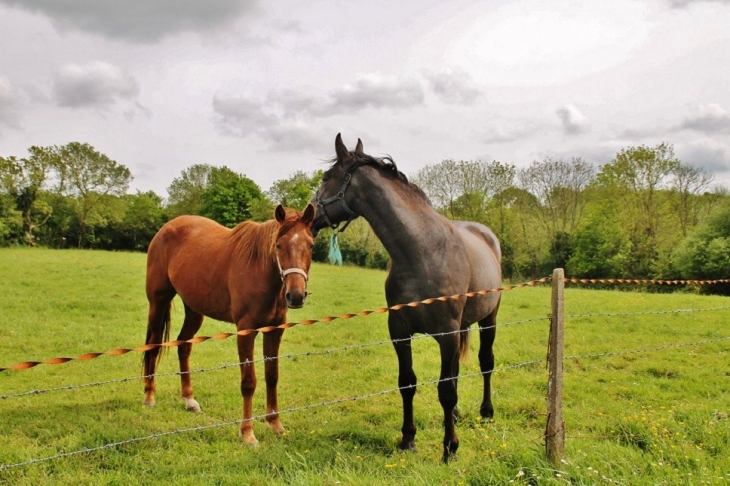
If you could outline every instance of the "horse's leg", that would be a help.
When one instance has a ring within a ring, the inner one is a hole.
[[[191,383],[189,357],[192,349],[192,344],[188,343],[178,346],[178,354],[180,366],[182,398],[184,399],[186,410],[197,412],[201,411],[200,405],[195,399]],[[179,340],[185,341],[193,338],[200,328],[203,322],[204,316],[192,310],[189,306],[185,305],[185,319],[182,329],[177,338]]]
[[[163,292],[151,294],[149,298],[148,326],[145,344],[160,344],[165,337],[169,335],[170,317],[170,309],[171,301],[174,295],[174,290],[170,296]],[[152,408],[155,404],[155,395],[156,389],[154,376],[160,356],[161,347],[155,347],[144,352],[143,361],[144,390],[145,394],[143,404]]]
[[[457,382],[459,371],[459,342],[460,336],[457,334],[448,334],[438,338],[441,355],[441,369],[440,380],[437,387],[439,400],[444,412],[444,437],[443,444],[444,450],[442,458],[443,462],[448,462],[449,458],[457,452],[459,442],[455,432],[455,419],[454,412],[458,401],[457,390]],[[454,323],[454,328],[458,328],[458,324]]]
[[[397,342],[393,342],[398,361],[399,370],[398,379],[398,385],[401,394],[403,406],[403,412],[402,439],[399,445],[399,449],[416,451],[415,438],[417,430],[413,416],[413,400],[416,393],[417,378],[413,370],[411,340],[412,336],[402,337],[391,334],[391,338]]]
[[[278,366],[279,362],[278,357],[279,348],[284,329],[277,329],[263,334],[265,366],[265,375],[267,394],[267,413],[266,420],[271,429],[278,434],[282,434],[285,430],[279,418],[277,393],[278,373]]]
[[[494,415],[494,411],[491,399],[491,379],[494,368],[494,362],[493,345],[496,335],[497,313],[499,306],[499,302],[494,310],[485,318],[479,321],[479,325],[480,329],[479,333],[480,337],[479,362],[484,384],[483,395],[483,400],[480,409],[480,414],[483,418],[492,419]]]
[[[256,380],[255,369],[253,361],[254,342],[257,332],[242,336],[238,336],[237,340],[238,350],[241,372],[241,391],[243,398],[243,419],[240,428],[239,435],[245,444],[255,446],[259,444],[254,434],[252,419],[252,407],[253,397],[256,387]],[[245,329],[239,326],[239,330]]]

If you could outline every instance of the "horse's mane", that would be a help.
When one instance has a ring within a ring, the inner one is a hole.
[[[362,165],[369,165],[379,169],[380,174],[390,179],[395,180],[400,182],[399,186],[404,189],[404,192],[410,195],[413,195],[427,203],[430,207],[431,203],[428,197],[422,189],[409,181],[405,174],[398,170],[396,163],[391,157],[387,155],[383,157],[375,157],[365,154],[358,153],[353,151],[349,153],[353,158],[355,164]],[[333,165],[337,162],[337,158],[333,158],[330,163]]]
[[[235,250],[239,258],[250,266],[261,270],[275,261],[275,247],[277,239],[291,230],[299,220],[300,214],[295,210],[286,208],[286,219],[280,224],[274,219],[260,223],[252,221],[245,221],[240,223],[231,230],[230,237],[235,241]]]

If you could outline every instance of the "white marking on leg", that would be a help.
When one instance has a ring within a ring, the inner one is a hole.
[[[201,408],[198,402],[193,398],[187,398],[183,397],[185,403],[185,407],[187,411],[197,412],[196,413],[201,411]]]

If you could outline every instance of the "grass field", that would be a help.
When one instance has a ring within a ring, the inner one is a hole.
[[[157,407],[143,408],[140,352],[0,373],[0,460],[0,467],[204,425],[211,428],[164,435],[102,449],[0,470],[1,484],[632,484],[730,484],[730,339],[730,309],[657,314],[662,311],[730,306],[730,299],[683,292],[661,294],[566,288],[566,315],[594,315],[566,318],[566,356],[585,356],[565,360],[564,414],[567,438],[564,464],[556,471],[544,458],[546,371],[545,364],[551,288],[543,286],[504,292],[495,349],[498,370],[493,379],[495,421],[480,421],[481,380],[477,375],[459,381],[461,419],[456,427],[461,441],[457,460],[440,465],[442,429],[435,384],[420,387],[415,399],[418,453],[400,452],[396,448],[401,422],[401,405],[397,387],[397,362],[391,344],[359,345],[388,340],[385,314],[292,328],[285,332],[281,352],[288,356],[280,362],[279,400],[284,424],[288,432],[280,438],[269,431],[262,419],[254,424],[260,447],[241,446],[236,423],[215,427],[242,418],[235,339],[204,342],[193,347],[192,367],[219,369],[193,374],[193,385],[203,413],[184,412],[177,376],[158,377]],[[1,249],[0,254],[0,365],[143,345],[147,307],[144,292],[144,254],[26,249]],[[311,295],[304,309],[289,312],[289,322],[385,306],[383,291],[384,272],[314,264],[310,284]],[[413,342],[415,367],[420,383],[438,379],[439,360],[436,343],[430,337]],[[254,414],[264,413],[263,365],[259,362]],[[16,396],[27,391],[114,380],[131,379],[95,386]],[[200,335],[231,331],[232,325],[206,319]],[[478,373],[476,334],[470,359],[460,367],[462,375]],[[172,350],[162,359],[160,373],[177,372],[177,354]],[[173,321],[173,336],[181,329],[183,307],[178,300]],[[261,357],[261,338],[257,341],[256,357]],[[674,346],[710,340],[704,345]],[[373,394],[366,398],[321,404]],[[607,313],[628,313],[622,316],[598,316]],[[654,351],[626,353],[666,346]]]

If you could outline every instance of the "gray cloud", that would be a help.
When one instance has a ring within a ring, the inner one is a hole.
[[[0,76],[0,126],[4,126],[12,128],[20,128],[20,104],[17,91],[11,83]]]
[[[577,135],[586,131],[587,131],[589,124],[588,118],[579,111],[578,108],[570,104],[560,108],[555,112],[560,119],[563,127],[564,134],[569,135]]]
[[[697,131],[707,134],[726,132],[730,133],[730,113],[717,104],[706,104],[698,107],[695,114],[687,118],[681,123],[680,128]]]
[[[686,8],[692,4],[705,3],[719,3],[727,5],[730,5],[730,0],[668,0],[671,7],[674,8]]]
[[[331,114],[358,111],[369,107],[378,108],[410,108],[424,104],[424,96],[423,89],[420,83],[413,79],[404,79],[376,74],[371,74],[360,77],[355,83],[345,85],[330,93],[331,103],[324,109]]]
[[[468,105],[476,101],[482,94],[480,90],[475,86],[472,76],[462,70],[457,70],[445,69],[436,73],[427,73],[424,75],[435,95],[447,103],[452,104]]]
[[[676,151],[677,155],[681,160],[697,167],[701,167],[707,169],[710,173],[720,175],[730,173],[730,147],[711,140],[702,140],[691,144],[677,147]]]
[[[632,141],[643,140],[649,138],[656,138],[666,134],[669,129],[654,127],[645,128],[630,128],[624,129],[617,133],[615,137],[611,136],[607,137],[608,140],[613,140],[615,139]]]
[[[320,151],[322,148],[322,141],[325,140],[325,133],[318,130],[312,129],[310,125],[300,124],[283,124],[267,128],[262,134],[262,138],[268,141],[270,150],[274,152],[296,152],[304,150],[309,150]]]
[[[254,134],[268,143],[271,152],[293,152],[310,149],[317,149],[321,148],[319,141],[323,138],[311,129],[309,125],[294,119],[282,119],[274,114],[266,112],[263,108],[271,105],[266,101],[261,101],[235,94],[216,94],[213,99],[213,108],[215,115],[215,122],[219,131],[226,135],[244,138]],[[288,94],[284,99],[290,99]]]
[[[229,24],[244,14],[258,9],[256,0],[207,0],[203,2],[191,0],[137,0],[115,1],[89,0],[0,0],[2,4],[42,14],[50,18],[56,28],[60,30],[77,30],[101,35],[110,38],[142,43],[155,42],[166,36],[189,31],[208,31]]]
[[[311,120],[341,114],[350,114],[369,108],[392,108],[405,109],[421,105],[425,100],[420,82],[412,79],[401,79],[372,74],[359,78],[355,83],[345,85],[322,96],[303,91],[289,90],[278,90],[269,92],[265,99],[257,99],[237,94],[215,94],[212,104],[216,126],[221,133],[232,136],[245,137],[255,135],[268,142],[272,151],[295,151],[304,149],[321,148],[320,144],[313,142],[320,133],[315,134],[309,127]]]
[[[266,113],[262,110],[264,103],[241,95],[233,94],[215,94],[212,104],[216,120],[216,125],[223,134],[244,137],[278,125],[279,121],[275,115]]]
[[[284,116],[297,116],[301,115],[314,116],[327,116],[327,114],[332,108],[332,104],[331,100],[306,92],[288,89],[269,92],[266,99],[266,105],[274,108],[280,111]]]
[[[73,64],[69,64],[61,67],[56,74],[53,89],[55,98],[59,106],[68,107],[106,107],[121,99],[132,99],[136,97],[139,91],[138,83],[131,75],[118,67],[104,62],[96,62],[84,66]]]
[[[509,143],[532,136],[541,128],[536,124],[530,121],[526,121],[519,124],[506,124],[501,122],[499,126],[488,127],[478,134],[479,139],[485,143]]]

